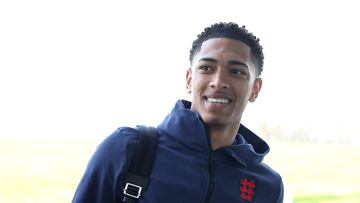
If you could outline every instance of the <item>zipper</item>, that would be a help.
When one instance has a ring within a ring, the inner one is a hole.
[[[207,136],[209,149],[210,152],[208,166],[210,180],[208,189],[207,194],[205,201],[205,203],[209,203],[211,198],[214,191],[215,186],[216,182],[215,169],[215,151],[213,151],[211,145],[211,141],[207,126],[206,125],[205,130]]]
[[[216,181],[215,172],[215,152],[211,150],[210,154],[209,163],[209,173],[210,181],[208,190],[206,198],[205,203],[209,203],[214,190]]]

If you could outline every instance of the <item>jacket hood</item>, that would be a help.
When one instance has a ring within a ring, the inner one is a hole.
[[[169,113],[158,127],[161,132],[167,135],[189,148],[196,151],[201,154],[208,156],[211,149],[206,125],[202,120],[199,113],[190,110],[191,102],[184,100],[178,100],[173,110]],[[232,145],[227,147],[221,148],[215,151],[224,152],[232,157],[242,165],[246,166],[248,163],[255,162],[261,162],[266,154],[269,152],[269,145],[254,133],[241,124],[238,130],[238,132]]]

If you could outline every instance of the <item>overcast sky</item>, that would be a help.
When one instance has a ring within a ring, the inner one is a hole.
[[[259,38],[264,48],[265,62],[263,76],[263,88],[257,102],[249,105],[241,122],[256,129],[260,124],[266,122],[272,125],[280,125],[289,130],[306,127],[326,136],[331,132],[345,131],[355,138],[359,135],[358,117],[360,112],[358,107],[360,82],[358,78],[360,65],[358,54],[360,30],[358,20],[360,16],[355,1],[208,1],[47,1],[1,1],[0,6],[0,136],[97,136],[104,137],[120,126],[134,126],[138,124],[157,125],[180,98],[189,98],[185,90],[185,72],[189,66],[188,55],[192,42],[205,27],[216,22],[227,22],[232,21],[245,26]]]

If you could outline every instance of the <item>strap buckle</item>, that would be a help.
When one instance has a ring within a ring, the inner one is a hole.
[[[141,195],[142,187],[128,182],[127,184],[126,182],[125,188],[123,190],[123,194],[124,194],[131,197],[138,199]]]

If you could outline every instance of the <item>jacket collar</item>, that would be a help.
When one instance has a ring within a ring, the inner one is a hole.
[[[162,133],[166,134],[187,147],[188,148],[195,150],[202,154],[208,155],[210,151],[210,144],[206,126],[197,112],[190,110],[191,102],[184,100],[179,100],[173,109],[158,127]],[[223,151],[232,157],[241,164],[245,166],[250,162],[261,162],[266,154],[269,152],[269,146],[259,137],[248,129],[243,125],[240,125],[238,132],[233,144],[230,146],[219,149],[216,151]]]

